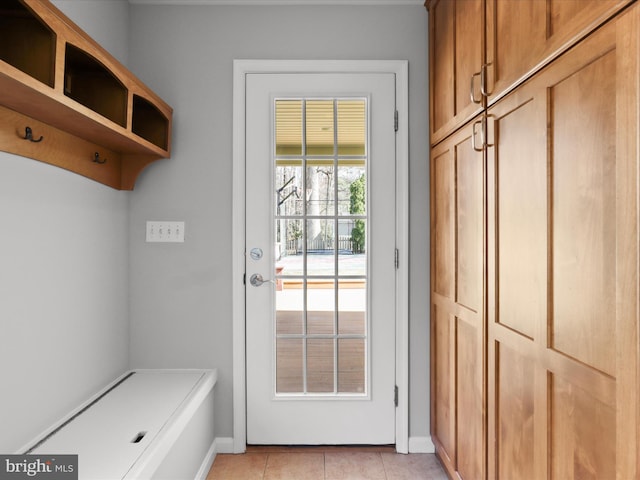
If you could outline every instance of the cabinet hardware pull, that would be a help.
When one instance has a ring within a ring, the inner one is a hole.
[[[481,134],[482,144],[479,149],[476,144],[476,126],[478,125],[482,125],[484,120],[482,119],[474,122],[472,126],[472,138],[471,136],[472,146],[473,150],[477,152],[482,152],[484,147],[484,135],[481,129]]]
[[[492,63],[486,63],[482,65],[480,74],[481,80],[481,86],[480,84],[481,94],[485,97],[489,97],[490,93],[487,90],[487,68],[492,65],[490,64]]]
[[[479,100],[475,98],[474,86],[475,82],[474,79],[479,76],[482,78],[482,72],[476,72],[471,76],[470,83],[470,98],[473,104],[480,104],[482,101],[482,96]],[[482,84],[481,86],[481,91],[482,89]]]
[[[483,122],[482,129],[482,135],[483,145],[488,148],[490,147],[494,147],[494,143],[489,143],[489,118],[494,122],[493,127],[495,130],[495,118],[492,114],[488,114],[483,117],[482,122]]]
[[[36,140],[33,136],[33,132],[31,128],[32,127],[26,126],[25,131],[25,135],[23,138],[24,140],[28,140],[34,143],[37,143],[42,141],[44,136],[40,136],[40,138]]]
[[[100,164],[104,164],[108,161],[107,160],[106,158],[102,159],[100,159],[100,156],[98,152],[95,152],[93,160],[94,163]]]

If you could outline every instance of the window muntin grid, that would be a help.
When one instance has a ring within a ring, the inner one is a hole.
[[[275,228],[276,256],[275,269],[276,285],[275,340],[275,392],[277,396],[357,396],[368,395],[368,292],[366,234],[368,222],[367,213],[367,99],[363,98],[275,99],[274,104]]]

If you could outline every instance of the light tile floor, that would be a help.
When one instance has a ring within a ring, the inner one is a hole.
[[[367,480],[446,480],[447,476],[434,454],[412,454],[406,455],[396,454],[392,447],[249,447],[246,454],[238,455],[218,454],[206,480]]]

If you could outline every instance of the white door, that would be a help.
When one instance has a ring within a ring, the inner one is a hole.
[[[370,74],[318,74],[248,74],[246,82],[246,277],[247,442],[251,444],[395,444],[395,245],[395,75],[390,73]]]

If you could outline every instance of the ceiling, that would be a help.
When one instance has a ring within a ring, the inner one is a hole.
[[[303,110],[303,101],[298,99],[284,99],[276,100],[275,111],[275,125],[276,155],[302,155],[303,128],[307,155],[334,155],[334,143],[337,139],[338,155],[365,155],[366,149],[366,99],[338,99],[334,105],[333,99],[309,99],[305,101],[305,105]],[[334,130],[336,126],[338,131],[334,139]],[[305,118],[303,122],[303,111]]]

